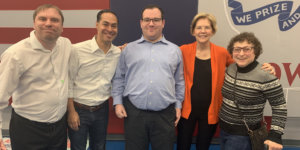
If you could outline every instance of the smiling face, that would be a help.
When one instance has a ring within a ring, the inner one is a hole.
[[[162,19],[162,15],[159,9],[157,8],[152,8],[150,9],[145,9],[142,15],[142,19],[140,20],[140,24],[143,34],[144,37],[147,41],[154,42],[158,41],[162,36],[162,31],[164,27],[165,23],[165,21],[166,20]],[[150,18],[150,22],[149,20]]]
[[[61,34],[63,30],[62,19],[62,18],[57,10],[53,8],[47,8],[38,12],[34,20],[34,24],[35,34],[37,38],[41,43],[45,43],[52,42],[56,41],[57,39]]]
[[[213,30],[211,24],[211,22],[206,18],[202,18],[204,19],[199,19],[196,24],[192,34],[196,39],[196,41],[200,44],[206,44],[210,42],[210,38],[214,35]]]
[[[255,56],[253,48],[254,45],[249,43],[248,41],[244,41],[242,42],[235,42],[233,45],[233,50],[232,52],[233,58],[238,66],[243,68],[247,66],[255,60]]]
[[[97,39],[104,43],[111,43],[116,37],[118,33],[118,22],[117,18],[114,14],[107,12],[108,13],[103,13],[100,18],[102,18],[96,23],[97,35]]]

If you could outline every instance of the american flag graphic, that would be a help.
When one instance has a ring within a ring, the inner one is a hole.
[[[65,19],[64,24],[64,29],[62,35],[63,36],[68,38],[74,43],[90,39],[96,34],[96,16],[99,10],[106,9],[110,8],[110,0],[44,0],[0,0],[0,55],[10,46],[25,38],[29,37],[30,31],[34,30],[33,29],[33,13],[36,8],[40,5],[45,4],[52,4],[58,6],[62,10]],[[120,122],[122,123],[115,123],[121,125],[118,127],[114,126],[113,128],[109,128],[108,131],[110,133],[123,133],[122,122],[120,119],[116,119],[114,115],[113,109],[110,108],[110,118],[115,122]],[[10,141],[8,137],[4,139],[6,145],[9,150],[10,147]],[[70,148],[70,144],[68,141],[68,149]],[[4,120],[6,125],[8,120]],[[3,129],[7,129],[4,125]]]
[[[106,9],[110,8],[110,0],[62,0],[20,0],[0,0],[0,54],[7,48],[11,45],[29,36],[30,31],[33,30],[33,18],[32,16],[35,9],[40,5],[49,3],[58,6],[63,12],[65,19],[64,26],[64,30],[62,36],[67,37],[74,43],[89,39],[96,33],[95,27],[96,19],[96,15],[99,10]]]

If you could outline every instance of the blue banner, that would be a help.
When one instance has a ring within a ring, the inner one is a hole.
[[[275,15],[279,14],[278,19],[278,24],[281,31],[286,31],[290,29],[296,25],[299,22],[300,18],[300,5],[292,15],[291,12],[293,4],[293,1],[286,1],[276,2],[247,12],[243,12],[243,7],[241,3],[235,0],[228,0],[228,6],[232,8],[231,15],[233,21],[235,25],[249,25],[257,23],[269,18]]]

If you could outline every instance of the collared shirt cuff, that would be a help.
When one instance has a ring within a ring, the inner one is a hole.
[[[121,96],[117,96],[113,97],[113,105],[122,104],[123,104],[122,100],[122,96],[120,95]]]
[[[181,110],[182,106],[182,103],[179,101],[178,100],[175,104],[175,108],[180,108]]]
[[[68,96],[69,98],[73,98],[74,96],[73,91],[72,93],[69,89]]]

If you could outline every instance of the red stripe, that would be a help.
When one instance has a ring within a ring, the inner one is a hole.
[[[75,43],[90,39],[97,33],[96,28],[65,28],[63,33],[62,36],[67,37],[73,42],[71,43]]]
[[[119,119],[115,114],[115,109],[113,107],[113,100],[111,97],[109,100],[109,119],[108,128],[107,130],[108,134],[124,134],[124,121],[123,119]]]
[[[16,43],[16,42],[29,36],[30,31],[34,29],[31,28],[0,28],[0,44],[11,44]]]
[[[0,28],[0,44],[13,44],[25,38],[29,37],[30,32],[34,29],[30,28]],[[73,42],[71,43],[75,43],[90,39],[92,38],[92,36],[96,34],[96,29],[94,28],[64,28],[64,30],[62,36],[67,37]]]
[[[109,9],[110,7],[110,1],[108,0],[50,0],[52,1],[46,0],[1,0],[0,3],[0,10],[32,10],[36,9],[36,7],[40,5],[49,3],[53,4],[57,6],[61,9],[67,10],[71,10],[90,9]]]

